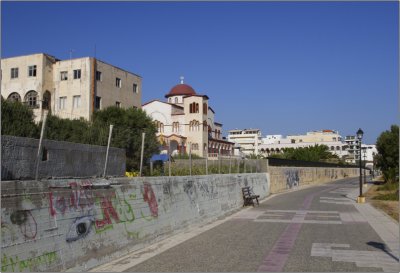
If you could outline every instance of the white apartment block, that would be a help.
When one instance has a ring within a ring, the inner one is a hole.
[[[337,131],[329,130],[322,130],[318,131],[307,132],[306,135],[288,135],[285,139],[280,135],[267,135],[265,139],[264,143],[259,146],[260,153],[263,155],[268,156],[275,153],[282,153],[284,149],[288,148],[292,148],[309,147],[317,145],[324,145],[328,146],[330,152],[337,155],[341,158],[346,157],[348,153],[346,143],[342,142],[342,138]]]
[[[262,144],[272,144],[284,138],[283,137],[282,135],[266,135],[266,137],[264,138],[262,138]]]
[[[347,163],[355,164],[360,158],[360,150],[359,142],[356,136],[346,136],[345,138],[345,142],[347,146],[348,154],[348,155],[345,160],[346,160]]]
[[[361,145],[361,158],[365,163],[366,167],[373,167],[374,165],[374,158],[378,153],[377,148],[376,150],[376,145],[362,144]]]
[[[92,113],[96,110],[112,106],[128,108],[132,107],[141,108],[141,93],[142,77],[91,57],[86,57],[67,60],[60,60],[47,54],[40,53],[29,55],[1,59],[2,78],[1,83],[1,94],[4,99],[23,102],[33,109],[36,121],[40,121],[44,113],[50,112],[60,117],[74,119],[82,118],[90,120]]]
[[[188,153],[190,148],[192,153],[202,157],[207,157],[215,159],[219,156],[228,156],[233,154],[233,143],[227,141],[222,138],[222,124],[215,121],[215,111],[210,107],[208,96],[197,94],[195,90],[189,85],[183,83],[183,78],[182,76],[181,83],[175,86],[165,95],[166,101],[154,100],[143,104],[142,109],[157,123],[158,131],[157,135],[159,140],[163,145],[162,153],[167,153],[169,148],[172,155],[179,154]]]
[[[242,152],[246,155],[254,154],[257,155],[259,154],[259,146],[262,142],[261,137],[261,130],[259,129],[245,129],[243,130],[237,129],[233,130],[230,130],[228,136],[228,141],[236,143],[240,145],[240,148]]]

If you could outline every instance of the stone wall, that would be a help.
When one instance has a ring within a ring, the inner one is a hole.
[[[337,168],[315,167],[274,167],[270,166],[269,168],[270,182],[270,193],[277,193],[282,191],[300,186],[316,184],[320,184],[348,177],[355,177],[359,175],[359,168]]]
[[[39,169],[39,178],[60,177],[82,177],[103,176],[106,153],[106,147],[60,141],[44,140],[42,144],[43,148],[44,157],[40,156]],[[39,143],[38,139],[9,136],[2,135],[1,138],[2,151],[1,158],[1,176],[2,180],[27,179],[34,179],[36,170],[36,161]],[[109,157],[106,175],[115,176],[123,176],[125,173],[126,161],[125,150],[117,148],[110,148],[109,153]]]
[[[30,181],[3,181],[1,189],[1,226],[2,254],[1,271],[59,271],[71,268],[75,271],[85,271],[101,263],[107,262],[128,252],[142,247],[176,233],[193,224],[210,222],[236,211],[242,207],[243,203],[241,188],[248,185],[263,198],[269,195],[269,180],[266,173],[242,174],[174,177],[115,178],[107,180],[97,179],[73,179]]]

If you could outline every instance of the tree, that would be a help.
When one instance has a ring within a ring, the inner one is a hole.
[[[100,131],[106,126],[108,127],[111,123],[114,125],[111,143],[112,146],[126,149],[126,155],[127,159],[126,166],[127,170],[139,170],[140,166],[140,157],[141,151],[142,133],[145,132],[144,162],[147,162],[154,153],[158,153],[159,142],[156,137],[157,130],[153,121],[143,110],[134,108],[124,109],[116,107],[109,107],[103,110],[95,112],[93,116],[93,126]]]
[[[25,105],[19,102],[12,102],[5,100],[1,98],[1,135],[7,135],[24,137],[39,138],[39,128],[34,121],[34,117],[32,109]]]
[[[378,138],[376,143],[376,147],[378,151],[378,155],[376,155],[375,160],[378,168],[380,168],[383,173],[385,181],[390,182],[396,182],[399,174],[399,127],[396,125],[392,125],[390,131],[386,131],[382,132]]]
[[[284,149],[282,154],[275,154],[270,157],[273,157],[294,160],[298,160],[318,162],[320,161],[327,162],[332,162],[336,163],[341,160],[335,155],[329,152],[329,147],[325,145],[316,145],[314,146],[306,147],[292,148],[288,148]]]

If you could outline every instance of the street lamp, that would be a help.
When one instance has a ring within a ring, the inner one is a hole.
[[[357,138],[359,141],[359,168],[360,176],[359,180],[360,194],[358,198],[357,199],[357,203],[363,203],[365,202],[365,198],[362,193],[362,175],[361,150],[361,142],[363,135],[364,132],[360,129],[356,132]]]

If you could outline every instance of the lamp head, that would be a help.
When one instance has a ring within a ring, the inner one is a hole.
[[[361,140],[363,136],[363,132],[364,133],[360,127],[359,129],[356,134],[357,134],[358,141],[359,140]]]

